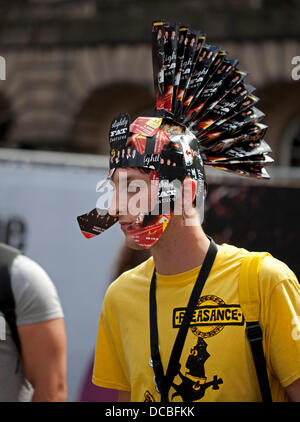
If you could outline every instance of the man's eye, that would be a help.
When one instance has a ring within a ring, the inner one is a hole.
[[[141,189],[141,186],[138,184],[133,184],[131,183],[127,188],[129,192],[136,192],[136,191]]]

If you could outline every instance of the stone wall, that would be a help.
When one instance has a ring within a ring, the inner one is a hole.
[[[103,141],[107,134],[111,119],[119,110],[127,111],[132,115],[151,113],[154,104],[150,36],[151,21],[157,10],[156,2],[120,0],[109,1],[55,1],[24,0],[22,10],[18,1],[11,1],[4,10],[1,4],[0,48],[1,55],[5,57],[7,66],[7,79],[0,82],[0,105],[1,121],[9,120],[10,124],[2,125],[1,146],[67,151],[107,153],[107,145]],[[198,1],[172,2],[172,9],[169,2],[162,0],[158,11],[172,18],[183,16],[191,25],[205,22],[209,42],[218,41],[220,46],[228,51],[231,57],[239,59],[240,67],[249,72],[247,81],[257,87],[256,93],[261,99],[259,106],[267,115],[265,121],[270,127],[267,136],[278,162],[284,151],[282,140],[289,145],[288,125],[300,114],[299,95],[299,82],[292,80],[292,58],[300,55],[300,28],[295,23],[299,8],[298,2],[286,1],[248,0],[240,3],[233,0],[204,2]]]

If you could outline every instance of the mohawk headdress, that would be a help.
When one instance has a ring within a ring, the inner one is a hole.
[[[202,205],[205,194],[205,176],[203,164],[240,175],[262,179],[270,178],[264,166],[274,160],[268,156],[272,149],[263,139],[267,129],[266,125],[259,123],[265,115],[255,106],[260,99],[253,95],[254,87],[244,82],[247,72],[238,69],[238,61],[231,59],[219,46],[206,44],[206,36],[198,30],[191,30],[187,27],[158,21],[152,25],[152,52],[154,83],[156,102],[153,117],[138,117],[132,124],[127,113],[121,113],[113,120],[110,130],[110,178],[117,167],[139,167],[150,169],[151,179],[158,180],[158,199],[155,209],[141,215],[128,231],[140,246],[150,247],[157,241],[169,220],[177,197],[174,180],[184,181],[186,175],[197,184],[196,196]],[[104,231],[117,221],[118,217],[110,216],[104,206],[78,217],[79,226],[86,237],[92,237]],[[164,211],[164,204],[169,204],[169,211]]]

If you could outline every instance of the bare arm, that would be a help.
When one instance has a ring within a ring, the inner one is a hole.
[[[295,402],[300,402],[300,379],[298,379],[295,381],[287,387],[286,386],[286,391],[288,395],[290,401]]]
[[[119,393],[118,401],[121,402],[130,402],[131,400],[131,392],[124,391],[120,391],[119,389],[118,393]]]
[[[66,371],[66,340],[64,320],[60,318],[52,320],[38,323],[18,326],[18,330],[21,343],[22,357],[22,364],[25,377],[29,380],[35,390],[32,401],[45,402],[49,402],[67,401]]]

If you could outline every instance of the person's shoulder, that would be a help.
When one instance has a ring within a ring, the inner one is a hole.
[[[260,269],[259,276],[261,280],[268,280],[274,285],[284,281],[289,281],[298,283],[297,277],[288,265],[282,261],[270,255],[271,256],[267,256],[262,260]]]
[[[24,255],[18,255],[14,260],[11,269],[11,284],[16,306],[17,325],[29,324],[63,317],[63,312],[57,292],[56,287],[45,270],[34,260]]]
[[[282,261],[274,257],[270,253],[262,259],[260,266],[259,277],[261,279],[265,279],[267,278],[272,279],[273,283],[279,282],[285,280],[292,279],[298,281],[293,271]],[[229,261],[235,262],[240,265],[243,261],[248,255],[250,251],[244,248],[237,247],[233,245],[226,244],[222,244],[220,247],[222,251],[222,258],[227,265]]]
[[[248,252],[249,251],[244,248],[236,246],[232,244],[222,243],[224,244],[218,245],[218,249],[223,251],[224,254],[229,257],[232,256],[234,257],[239,256],[243,256],[248,253]]]
[[[219,266],[223,266],[227,267],[236,266],[238,267],[241,263],[244,257],[249,253],[248,250],[230,244],[224,243],[220,245],[218,245],[218,253],[217,257]]]
[[[110,284],[107,290],[107,295],[126,289],[126,290],[130,289],[135,289],[139,285],[143,285],[148,282],[150,283],[152,272],[154,268],[154,263],[152,257],[148,258],[148,259],[137,266],[123,273],[115,280]]]
[[[41,265],[34,260],[20,253],[14,260],[11,269],[11,277],[13,286],[19,285],[25,287],[34,286],[32,287],[43,286],[41,285],[52,289],[53,283],[48,274]]]

